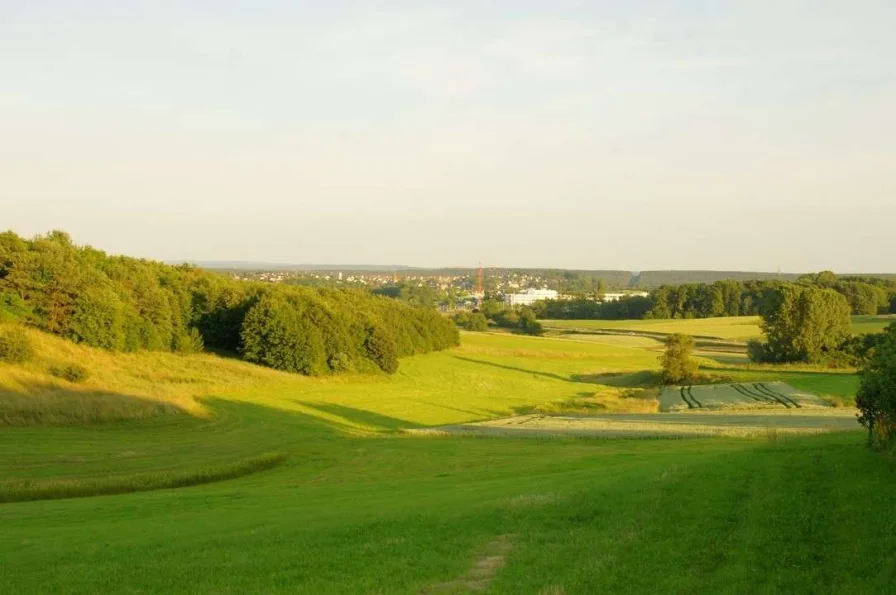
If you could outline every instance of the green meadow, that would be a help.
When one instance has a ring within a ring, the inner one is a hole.
[[[655,348],[608,335],[607,341],[465,333],[460,348],[403,359],[398,374],[309,378],[285,374],[219,356],[152,353],[116,354],[82,347],[33,332],[39,357],[24,366],[0,365],[0,559],[4,592],[15,593],[642,593],[884,593],[896,581],[894,460],[866,450],[860,429],[808,436],[782,435],[656,438],[635,431],[621,437],[551,432],[536,436],[450,434],[440,428],[517,417],[648,412],[658,403]],[[759,368],[704,359],[705,374],[783,382],[802,391],[849,400],[855,390],[856,375],[819,370]],[[88,381],[75,385],[47,375],[50,366],[78,361],[91,372]]]
[[[760,317],[756,316],[671,320],[664,319],[652,320],[547,320],[543,321],[545,328],[553,330],[606,330],[656,334],[665,334],[680,333],[694,336],[739,341],[761,338]],[[896,319],[893,315],[852,316],[854,333],[861,334],[879,332]]]

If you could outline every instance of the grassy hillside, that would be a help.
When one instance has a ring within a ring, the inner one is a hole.
[[[493,593],[767,592],[812,593],[823,591],[878,593],[896,578],[891,556],[896,537],[891,521],[893,464],[863,449],[861,432],[797,439],[578,440],[413,436],[398,430],[477,421],[584,399],[596,405],[622,402],[625,390],[649,385],[657,364],[655,351],[611,337],[608,343],[466,333],[462,348],[403,359],[399,374],[310,378],[288,375],[212,355],[116,354],[93,350],[35,333],[39,357],[23,367],[0,364],[0,542],[0,562],[8,592],[355,593],[465,592],[475,587]],[[822,386],[852,376],[809,371],[733,368],[738,373],[772,377],[793,374]],[[81,362],[92,374],[85,384],[71,385],[46,374],[49,365]]]

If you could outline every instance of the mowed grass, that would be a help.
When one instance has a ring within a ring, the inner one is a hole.
[[[282,466],[239,479],[189,488],[77,499],[0,504],[0,564],[4,569],[4,590],[11,593],[418,593],[465,576],[498,538],[510,546],[486,591],[493,593],[670,593],[818,592],[884,593],[896,578],[893,476],[893,461],[865,450],[861,432],[769,444],[766,440],[707,439],[663,441],[528,440],[467,438],[349,438],[301,414],[235,405],[230,414],[247,422],[240,440],[277,441],[290,455]],[[182,441],[178,431],[156,429],[157,440]]]
[[[479,586],[491,593],[600,593],[884,592],[894,579],[893,461],[865,450],[861,431],[771,443],[767,439],[591,440],[412,436],[401,430],[477,421],[648,382],[658,366],[655,352],[640,347],[490,334],[464,334],[462,348],[402,360],[398,375],[304,379],[217,357],[93,352],[44,336],[39,358],[22,369],[0,365],[0,406],[12,394],[19,413],[0,432],[0,490],[44,498],[87,486],[106,496],[0,503],[0,558],[4,593],[417,593],[464,589],[462,582],[501,543],[501,564],[489,564]],[[106,398],[119,396],[176,407],[134,417],[69,416],[58,406],[51,417],[21,417],[31,396],[43,408],[72,392],[98,410]],[[86,365],[93,375],[85,385],[47,384],[46,366],[69,357]],[[154,491],[114,494],[129,483]],[[276,464],[243,471],[246,464],[275,459]],[[826,378],[828,374],[800,370],[790,373]]]

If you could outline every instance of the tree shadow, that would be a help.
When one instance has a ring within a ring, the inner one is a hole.
[[[365,426],[374,428],[378,430],[396,431],[400,429],[422,427],[418,424],[404,420],[387,416],[373,412],[331,403],[319,403],[295,401],[303,407],[345,420],[347,422],[340,428],[344,430],[346,426],[350,427]]]
[[[660,385],[660,372],[653,370],[643,370],[635,372],[614,372],[594,374],[575,374],[571,376],[571,380],[575,382],[585,383],[624,388],[654,388]]]
[[[504,364],[500,364],[472,358],[454,355],[454,358],[464,361],[481,365],[517,372],[533,375],[566,382],[572,381],[571,377],[564,376],[553,373],[527,369]]]

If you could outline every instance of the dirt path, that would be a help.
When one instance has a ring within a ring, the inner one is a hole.
[[[452,581],[434,584],[421,591],[422,595],[472,593],[485,591],[494,579],[497,573],[503,566],[505,562],[505,558],[513,548],[511,536],[502,535],[487,544],[482,553],[476,560],[466,574]]]

